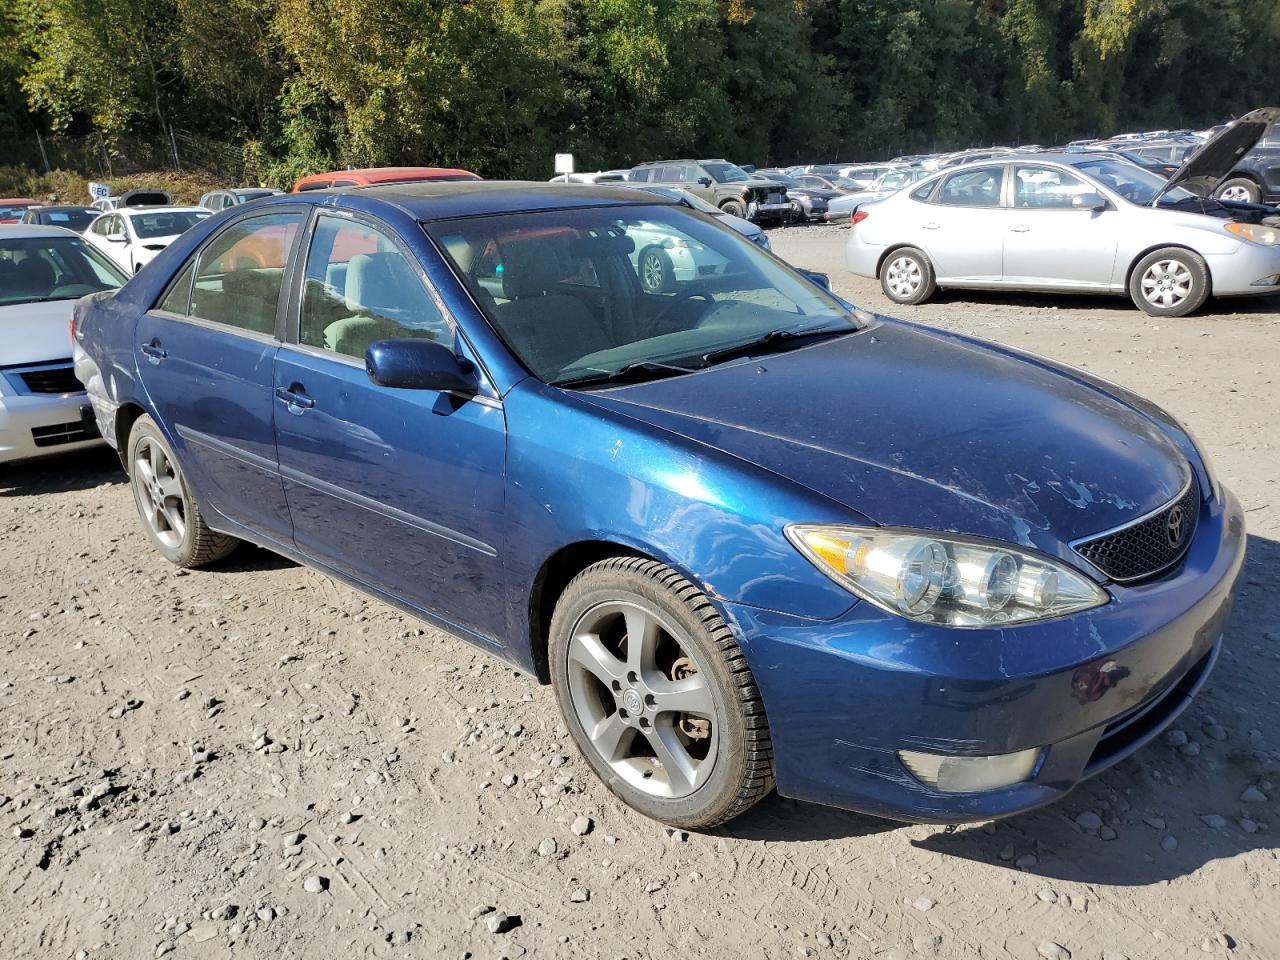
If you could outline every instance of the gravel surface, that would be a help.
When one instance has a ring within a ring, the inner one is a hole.
[[[1280,935],[1280,768],[1280,455],[1280,301],[1219,302],[1192,319],[1151,321],[1120,300],[951,295],[924,307],[891,311],[1086,366],[1163,404],[1196,432],[1249,512],[1250,552],[1224,654],[1203,696],[1168,736],[1049,808],[1005,821],[947,830],[897,824],[772,797],[739,821],[708,835],[671,831],[622,809],[592,777],[562,729],[550,691],[454,639],[311,571],[248,547],[212,571],[178,573],[148,547],[117,463],[106,453],[0,470],[0,955],[18,958],[273,957],[600,957],[1079,958],[1275,957]],[[891,313],[876,284],[843,272],[840,228],[775,230],[774,249],[794,263],[829,272],[838,290],[864,307]]]

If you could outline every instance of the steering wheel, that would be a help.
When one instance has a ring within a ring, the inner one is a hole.
[[[709,306],[713,306],[717,303],[710,293],[704,290],[684,290],[673,296],[653,318],[652,323],[657,328],[675,308],[679,304],[697,297],[705,298]]]

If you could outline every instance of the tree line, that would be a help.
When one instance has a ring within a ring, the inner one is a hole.
[[[263,179],[284,182],[297,173],[348,166],[420,163],[463,166],[490,177],[547,177],[553,152],[573,151],[581,169],[620,166],[664,156],[721,156],[755,164],[884,158],[896,154],[994,144],[1051,143],[1136,128],[1205,126],[1280,98],[1280,3],[1251,0],[280,0],[3,0],[0,4],[0,138],[64,132],[99,134],[105,142],[133,134],[179,129],[243,147]]]

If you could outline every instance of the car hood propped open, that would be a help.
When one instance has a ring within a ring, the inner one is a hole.
[[[1179,186],[1201,197],[1210,198],[1220,183],[1235,169],[1241,158],[1253,149],[1273,123],[1280,121],[1280,108],[1271,107],[1254,110],[1233,122],[1190,154],[1182,164],[1169,178],[1167,182],[1150,204],[1154,208],[1169,190]]]
[[[795,481],[881,524],[960,532],[1024,545],[1071,559],[1070,542],[1135,520],[1178,496],[1191,476],[1190,463],[1160,425],[1134,407],[1080,380],[1035,362],[954,337],[886,321],[852,335],[788,352],[714,367],[691,375],[579,395],[588,401],[689,438]]]

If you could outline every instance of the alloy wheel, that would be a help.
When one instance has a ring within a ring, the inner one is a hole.
[[[706,782],[716,762],[719,737],[712,692],[691,654],[693,646],[682,630],[653,610],[631,601],[602,603],[587,611],[574,627],[568,647],[567,677],[572,708],[593,748],[617,777],[636,789],[661,799],[677,799],[690,795]]]
[[[181,545],[186,534],[187,518],[187,506],[182,484],[176,468],[163,448],[153,438],[145,437],[136,446],[132,474],[132,480],[145,520],[158,540],[167,547],[175,549]]]
[[[886,284],[895,295],[904,298],[909,297],[918,291],[923,281],[923,275],[920,265],[913,257],[899,257],[890,262],[886,271]]]
[[[644,255],[641,267],[643,284],[646,290],[652,292],[660,292],[664,286],[664,275],[663,264],[658,254],[652,251]]]
[[[1172,308],[1186,300],[1191,294],[1194,281],[1190,270],[1181,262],[1172,258],[1153,262],[1143,274],[1140,284],[1143,297],[1150,303],[1160,308]]]
[[[1219,195],[1219,199],[1228,201],[1245,202],[1250,202],[1252,198],[1248,189],[1242,185],[1234,185],[1223,189]]]

